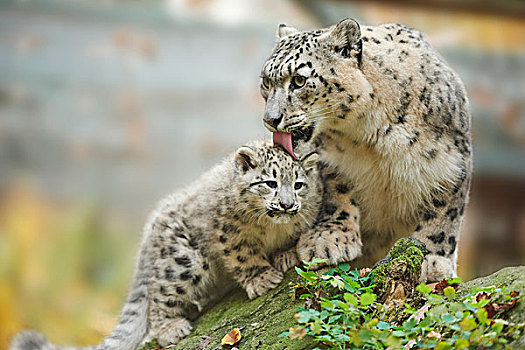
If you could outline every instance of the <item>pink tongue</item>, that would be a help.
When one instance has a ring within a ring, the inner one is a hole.
[[[279,145],[283,146],[288,153],[295,159],[297,160],[298,159],[295,155],[293,151],[292,140],[292,136],[290,133],[280,132],[273,132],[273,144],[275,145]]]

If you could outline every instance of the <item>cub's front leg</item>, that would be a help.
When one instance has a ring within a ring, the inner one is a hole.
[[[264,294],[270,290],[275,288],[283,279],[283,273],[273,267],[256,242],[252,242],[242,239],[232,239],[224,241],[223,237],[223,243],[222,258],[225,266],[231,273],[233,278],[245,289],[250,299],[253,299]]]
[[[359,229],[359,211],[355,203],[350,194],[350,189],[347,183],[339,179],[335,172],[331,172],[326,166],[321,165],[321,173],[324,186],[323,204],[316,225],[308,231],[302,234],[296,246],[298,257],[300,261],[311,261],[315,258],[319,258],[328,260],[327,264],[332,265],[353,260],[361,255],[362,244]],[[317,269],[324,264],[317,264]]]
[[[272,260],[272,264],[279,272],[286,273],[290,269],[295,266],[299,265],[299,261],[297,256],[296,247],[294,246],[287,250],[281,252],[275,255]]]

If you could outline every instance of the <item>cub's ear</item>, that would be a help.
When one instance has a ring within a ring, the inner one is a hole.
[[[280,39],[290,35],[292,35],[298,32],[299,32],[298,29],[291,27],[288,26],[284,24],[280,24],[277,31],[277,38]]]
[[[236,151],[235,158],[235,164],[238,169],[243,173],[245,173],[250,170],[256,168],[258,163],[256,157],[256,152],[251,148],[247,146],[242,146]]]
[[[317,167],[317,165],[319,158],[319,154],[315,152],[314,152],[307,154],[300,159],[300,161],[303,167],[306,171],[307,172],[309,172]]]
[[[336,53],[346,58],[356,57],[360,66],[361,62],[362,46],[360,25],[354,19],[345,19],[336,24],[328,35],[328,39],[331,43]]]

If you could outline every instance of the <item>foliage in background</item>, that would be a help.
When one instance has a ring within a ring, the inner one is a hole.
[[[425,284],[421,284],[412,292],[420,295],[419,304],[414,305],[404,304],[404,311],[408,316],[406,321],[400,322],[392,317],[387,307],[376,300],[378,296],[374,290],[375,286],[370,274],[350,269],[349,264],[342,264],[323,273],[312,271],[312,264],[325,262],[319,259],[305,265],[305,269],[295,268],[304,281],[293,286],[294,294],[306,301],[306,307],[299,309],[295,319],[299,325],[280,335],[301,338],[307,335],[312,336],[318,343],[333,349],[405,349],[416,348],[449,349],[488,348],[493,349],[506,348],[510,342],[519,336],[525,325],[509,322],[498,317],[501,313],[514,306],[519,297],[517,292],[509,291],[500,286],[474,289],[464,295],[456,295],[456,289],[460,279],[444,281],[433,290]]]
[[[21,329],[36,329],[58,344],[86,345],[98,343],[113,328],[124,299],[133,267],[134,243],[130,236],[139,232],[126,230],[124,224],[119,224],[114,221],[108,222],[103,210],[97,205],[84,203],[66,206],[52,202],[29,187],[18,187],[2,193],[0,206],[0,349],[7,349],[10,338]]]

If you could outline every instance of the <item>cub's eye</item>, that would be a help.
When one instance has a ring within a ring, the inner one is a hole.
[[[267,186],[273,189],[277,188],[277,182],[272,180],[267,181],[265,182]]]
[[[298,190],[302,188],[304,184],[303,182],[295,182],[294,187],[295,190]]]
[[[262,87],[265,89],[270,89],[272,83],[270,79],[271,78],[265,77],[263,77],[262,82]]]
[[[303,76],[297,75],[292,77],[292,83],[294,86],[294,88],[300,88],[304,86],[306,82],[306,78]]]

